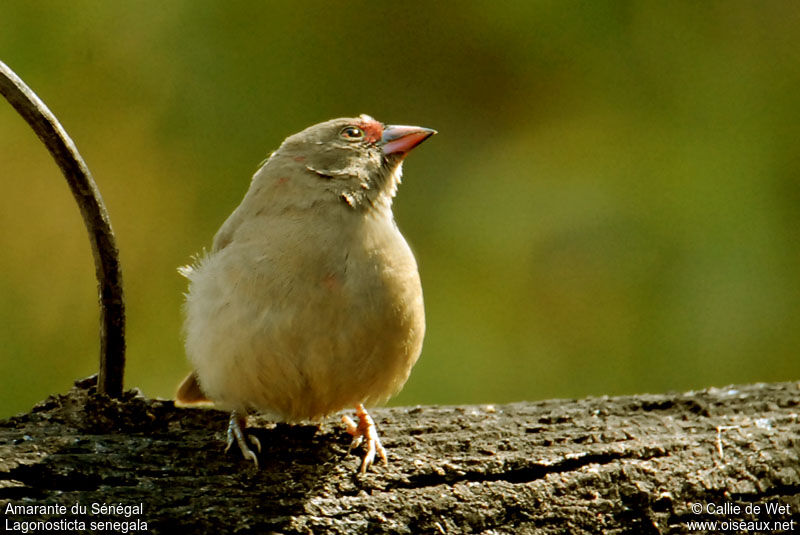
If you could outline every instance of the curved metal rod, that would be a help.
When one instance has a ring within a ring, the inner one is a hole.
[[[54,115],[30,88],[4,63],[0,60],[0,92],[28,123],[47,148],[62,171],[77,202],[90,238],[95,264],[101,310],[100,357],[98,391],[113,397],[118,397],[122,394],[125,356],[125,316],[123,290],[118,250],[109,217],[97,187],[89,170],[74,144]]]

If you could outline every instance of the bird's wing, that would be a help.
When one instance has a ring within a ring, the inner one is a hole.
[[[233,241],[234,234],[244,220],[242,213],[243,209],[240,204],[231,214],[222,225],[214,237],[211,252],[213,253],[221,250]]]

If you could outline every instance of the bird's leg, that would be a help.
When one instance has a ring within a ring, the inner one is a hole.
[[[258,461],[256,455],[248,446],[247,441],[248,439],[260,453],[261,449],[260,441],[254,436],[246,436],[243,430],[246,426],[246,421],[245,417],[234,410],[231,414],[227,431],[227,443],[225,453],[229,450],[235,439],[245,459],[249,459],[253,461],[257,469],[258,467]]]
[[[361,464],[360,473],[364,474],[369,467],[374,461],[376,453],[379,455],[384,465],[388,465],[386,453],[380,441],[374,421],[361,403],[356,406],[356,414],[358,418],[358,425],[348,416],[342,416],[342,421],[346,427],[346,431],[354,437],[350,446],[350,450],[360,445],[366,439],[366,447],[367,451]]]

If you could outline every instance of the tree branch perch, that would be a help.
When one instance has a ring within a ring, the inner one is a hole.
[[[389,467],[375,466],[363,478],[357,475],[361,452],[348,453],[350,437],[333,417],[320,427],[276,425],[254,416],[249,424],[262,445],[259,471],[235,452],[223,453],[227,414],[212,409],[177,409],[171,401],[151,400],[129,391],[118,401],[96,394],[91,381],[84,381],[66,395],[53,396],[25,414],[0,423],[0,512],[10,504],[142,504],[143,511],[128,518],[118,514],[113,520],[142,520],[150,533],[236,533],[331,534],[505,533],[558,534],[620,533],[641,534],[689,533],[691,521],[792,522],[800,529],[800,431],[797,383],[759,384],[675,394],[546,401],[495,406],[462,406],[372,409],[389,457]],[[20,521],[41,518],[22,515],[5,515]],[[783,508],[766,513],[766,502]],[[85,521],[111,519],[89,514]]]

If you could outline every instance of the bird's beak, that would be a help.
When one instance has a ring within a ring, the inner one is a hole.
[[[404,154],[408,152],[429,137],[437,132],[431,129],[417,126],[387,125],[383,131],[381,142],[383,152],[387,155],[399,153]]]

